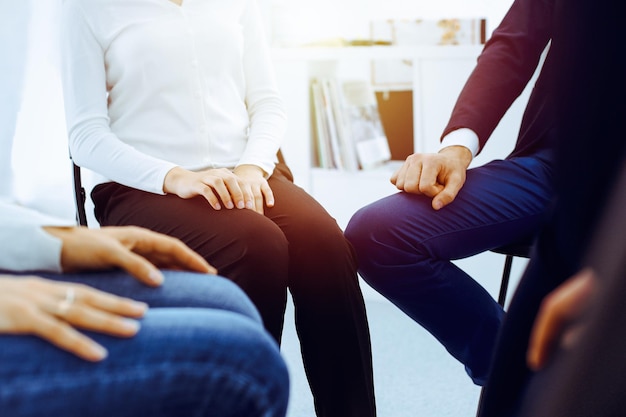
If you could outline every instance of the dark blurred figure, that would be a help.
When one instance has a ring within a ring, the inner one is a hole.
[[[483,417],[520,416],[523,402],[525,416],[609,416],[624,415],[626,400],[623,391],[626,318],[624,270],[619,264],[625,256],[606,251],[624,251],[624,241],[608,241],[625,234],[617,232],[624,222],[624,217],[608,214],[609,233],[602,233],[592,255],[588,255],[593,237],[617,182],[623,163],[626,143],[623,124],[626,116],[626,68],[623,55],[625,34],[621,28],[625,6],[623,2],[612,0],[555,0],[555,31],[551,47],[557,61],[554,82],[557,125],[559,139],[555,177],[555,197],[548,222],[540,236],[535,252],[513,299],[505,320],[479,415]],[[551,292],[544,306],[568,289],[560,285],[576,274],[578,279],[586,274],[592,287],[599,287],[587,293],[589,308],[583,312],[583,318],[588,321],[588,335],[570,340],[558,336],[572,334],[564,331],[554,335],[555,343],[568,344],[553,357],[534,367],[544,369],[534,374],[527,364],[527,349],[532,327],[543,300]],[[589,266],[596,268],[593,273],[579,272]],[[610,291],[605,288],[613,280]]]

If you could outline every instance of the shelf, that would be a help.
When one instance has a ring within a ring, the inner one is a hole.
[[[311,173],[312,175],[319,178],[326,177],[335,178],[339,175],[344,177],[362,180],[376,178],[374,179],[383,178],[388,179],[402,165],[403,161],[388,161],[388,162],[372,168],[354,171],[322,168],[318,167],[311,167]]]
[[[440,46],[361,46],[339,47],[296,47],[272,48],[273,60],[280,61],[328,61],[386,59],[407,59],[411,60],[426,59],[446,59],[473,58],[477,56],[482,49],[484,45],[462,45],[454,46],[450,45]]]

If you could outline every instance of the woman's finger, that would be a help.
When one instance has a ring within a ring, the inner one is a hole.
[[[235,175],[229,172],[229,175],[225,178],[223,180],[226,187],[229,199],[232,200],[231,204],[229,208],[237,207],[238,209],[242,209],[246,207],[247,200],[245,196],[244,190],[242,190],[239,178]]]
[[[264,197],[262,192],[260,186],[259,187],[255,187],[254,191],[254,203],[255,211],[260,214],[262,215],[264,212]]]
[[[76,288],[75,303],[83,304],[102,311],[121,316],[138,318],[143,317],[149,306],[145,303],[122,297],[111,294],[78,284],[75,284]]]
[[[83,334],[74,329],[67,323],[62,321],[46,313],[42,312],[29,318],[31,325],[31,333],[44,339],[58,347],[74,354],[88,361],[99,361],[105,359],[108,353],[105,348]]]
[[[247,182],[247,186],[250,191],[250,201],[246,204],[246,208],[254,211],[260,214],[263,214],[263,196],[261,192],[260,185],[257,181],[253,181],[251,182]]]
[[[245,203],[244,208],[252,210],[256,210],[255,203],[255,197],[254,186],[247,181],[243,180],[244,179],[239,179],[239,185],[244,197]]]
[[[220,200],[214,191],[215,189],[203,182],[198,189],[197,194],[203,196],[207,201],[215,210],[221,210]]]
[[[161,268],[188,270],[201,273],[209,273],[214,274],[218,271],[198,254],[178,239],[145,230],[132,234],[132,243],[129,248],[134,252],[144,257],[153,264]],[[129,241],[130,237],[124,240]]]
[[[274,196],[273,192],[271,188],[267,182],[264,182],[261,186],[261,191],[265,200],[265,204],[269,207],[273,207],[274,205]]]
[[[75,303],[62,313],[61,319],[75,327],[108,335],[120,337],[132,337],[139,331],[140,325],[138,321],[107,312],[94,307],[80,303]]]
[[[133,247],[129,248],[119,243],[117,244],[112,244],[105,253],[102,254],[102,262],[108,265],[120,268],[124,270],[143,283],[149,286],[157,286],[161,285],[164,279],[163,275],[155,265],[142,256],[133,252]]]

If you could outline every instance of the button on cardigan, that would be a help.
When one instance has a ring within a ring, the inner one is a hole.
[[[70,151],[75,162],[100,174],[98,182],[113,181],[146,191],[162,194],[165,175],[176,165],[193,171],[211,168],[232,168],[242,164],[255,164],[271,176],[286,125],[286,116],[278,91],[257,5],[253,0],[184,0],[181,7],[169,0],[64,0],[62,25],[63,85]]]

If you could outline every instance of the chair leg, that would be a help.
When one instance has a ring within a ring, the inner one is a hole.
[[[505,304],[509,282],[513,259],[513,255],[506,255],[504,268],[503,271],[500,289],[499,291],[498,302],[503,308]],[[478,417],[482,402],[484,394],[484,386],[480,392],[478,403],[476,416]]]
[[[479,417],[479,415],[483,399],[484,395],[485,388],[483,387],[481,387],[478,403],[476,411],[476,417]]]
[[[508,288],[513,259],[513,255],[506,255],[505,263],[503,272],[499,294],[498,298],[498,302],[503,308],[505,304]]]

